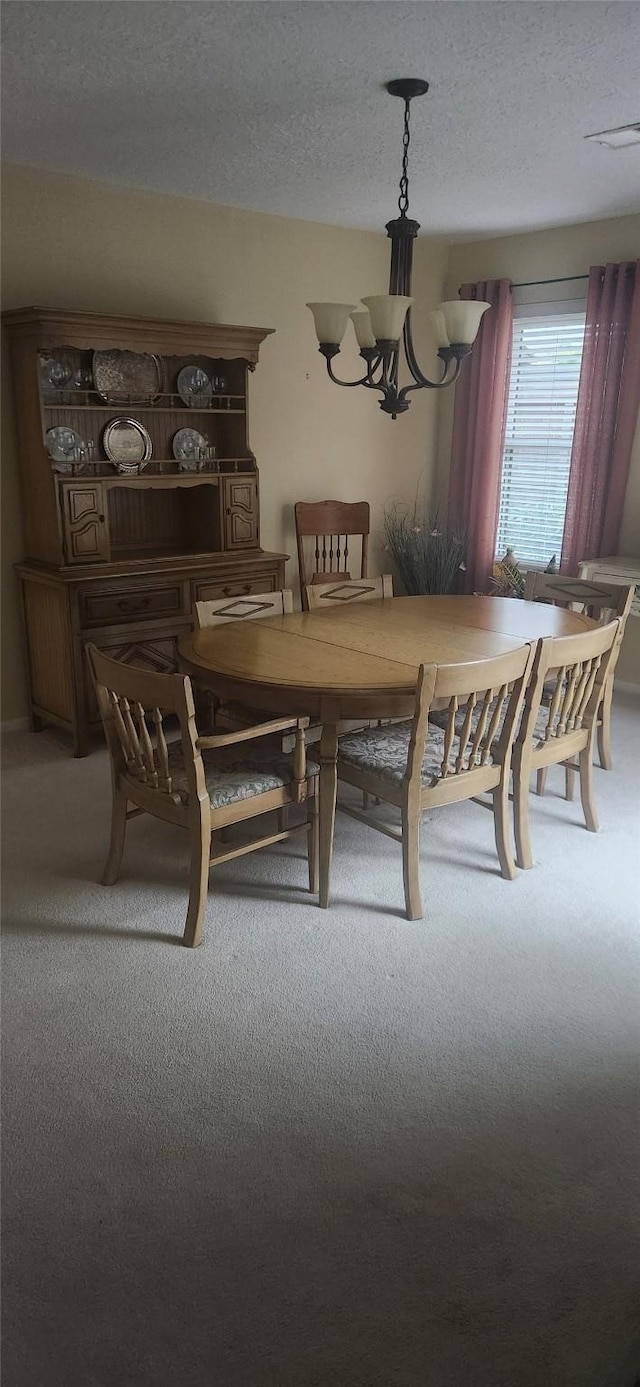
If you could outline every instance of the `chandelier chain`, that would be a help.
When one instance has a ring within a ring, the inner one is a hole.
[[[405,104],[403,139],[402,173],[399,186],[400,192],[398,205],[401,216],[406,216],[409,208],[408,160],[410,140],[410,102],[406,99]]]

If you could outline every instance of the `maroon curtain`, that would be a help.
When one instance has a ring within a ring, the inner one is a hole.
[[[513,310],[510,280],[502,279],[462,285],[460,298],[488,301],[493,306],[484,315],[470,359],[464,363],[459,381],[456,385],[448,507],[449,523],[461,526],[467,537],[465,589],[487,591],[493,563],[499,508],[500,486],[512,339]]]
[[[574,575],[581,560],[617,553],[632,446],[640,402],[640,260],[590,268],[584,345],[579,387],[562,552],[561,571]]]

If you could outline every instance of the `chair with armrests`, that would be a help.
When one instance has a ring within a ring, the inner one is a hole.
[[[525,869],[532,866],[529,823],[530,794],[529,787],[531,773],[546,769],[550,764],[563,764],[579,774],[582,806],[587,828],[593,832],[599,830],[593,792],[593,748],[602,703],[616,654],[621,622],[619,618],[603,626],[562,638],[544,638],[538,645],[513,754],[513,791],[517,864]]]
[[[201,943],[207,899],[210,866],[286,839],[299,830],[307,833],[310,891],[318,890],[317,788],[319,766],[306,760],[304,729],[306,719],[282,718],[229,733],[198,737],[191,682],[187,675],[150,673],[108,658],[93,645],[86,646],[111,760],[112,796],[111,844],[102,882],[109,885],[118,880],[127,822],[143,812],[184,828],[189,834],[191,856],[189,901],[183,940],[191,948]],[[227,827],[293,804],[308,805],[305,822],[232,845],[220,840]],[[285,756],[274,738],[292,728],[296,732],[293,756]],[[164,723],[166,714],[178,719],[179,738],[168,743]]]
[[[291,590],[284,589],[238,597],[198,601],[194,607],[194,624],[199,630],[242,620],[252,620],[275,616],[282,616],[293,612],[293,599]],[[228,728],[240,727],[270,720],[270,713],[248,709],[238,702],[222,701],[206,690],[206,696],[213,707],[213,723]]]
[[[634,597],[634,586],[574,578],[530,571],[526,575],[524,599],[565,605],[595,618],[603,623],[619,617],[621,623],[616,649],[610,663],[609,677],[602,702],[597,733],[599,759],[601,767],[608,770],[612,769],[611,740],[611,716],[614,674],[627,619]],[[537,790],[539,794],[544,792],[546,773],[545,769],[540,772]],[[571,799],[573,791],[573,778],[570,772],[567,776],[567,796]]]
[[[308,585],[305,591],[305,605],[309,611],[322,610],[331,606],[344,606],[350,603],[384,599],[393,597],[393,577],[389,573],[376,578],[342,581],[335,583]]]
[[[335,583],[341,575],[346,582],[351,580],[350,538],[359,537],[361,541],[358,577],[365,578],[367,574],[368,540],[370,531],[370,509],[368,501],[349,503],[334,500],[313,503],[299,502],[294,505],[294,512],[301,595],[304,605],[307,586],[312,584]]]
[[[419,874],[419,842],[421,818],[424,810],[476,797],[487,790],[492,795],[496,847],[502,876],[511,880],[516,874],[510,835],[509,790],[512,750],[535,648],[527,644],[508,654],[490,660],[454,665],[420,667],[414,716],[410,722],[375,728],[341,738],[338,744],[338,779],[401,810],[401,831],[340,800],[339,809],[402,843],[406,914],[409,919],[423,918]],[[447,701],[444,727],[429,723],[429,708],[434,701]]]
[[[195,624],[199,630],[241,620],[251,620],[274,616],[283,616],[293,612],[293,596],[291,590],[285,589],[237,597],[197,601],[194,606]],[[215,727],[231,729],[254,725],[258,722],[269,722],[273,716],[270,712],[248,708],[237,701],[221,701],[209,689],[200,695],[207,700],[204,715],[206,719],[208,704],[209,717]],[[283,750],[293,750],[293,736],[289,733],[282,738]],[[287,807],[278,812],[280,827],[285,829],[287,821]],[[321,728],[315,737],[307,728],[306,741],[319,740]]]

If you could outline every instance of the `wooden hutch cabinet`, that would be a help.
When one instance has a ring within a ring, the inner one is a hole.
[[[287,556],[260,549],[258,471],[248,441],[248,379],[257,362],[259,346],[269,329],[159,321],[32,308],[3,314],[10,342],[28,559],[18,566],[26,629],[32,727],[52,723],[72,731],[75,755],[87,752],[89,730],[100,723],[83,647],[89,639],[117,659],[157,671],[175,670],[177,639],[190,628],[195,600],[282,588]]]

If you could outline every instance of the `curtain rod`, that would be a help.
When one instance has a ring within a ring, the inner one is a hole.
[[[513,289],[517,289],[523,287],[534,287],[565,282],[573,282],[581,280],[587,280],[590,276],[587,274],[578,275],[563,277],[546,279],[538,281],[530,281],[515,283],[511,284]]]

